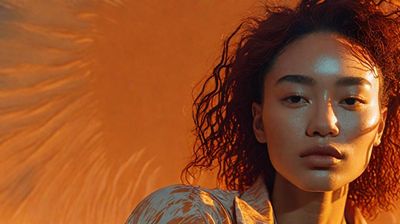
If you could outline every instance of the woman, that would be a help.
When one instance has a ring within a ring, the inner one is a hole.
[[[130,216],[128,223],[340,223],[366,223],[366,219],[373,219],[381,210],[391,210],[400,193],[400,138],[399,133],[400,49],[399,8],[387,2],[344,0],[304,0],[294,9],[279,7],[267,7],[265,18],[253,18],[242,24],[225,42],[220,63],[215,68],[212,75],[206,80],[195,102],[194,112],[197,140],[193,161],[187,165],[182,175],[195,177],[193,170],[211,169],[217,161],[219,181],[225,184],[227,190],[209,189],[187,185],[174,185],[156,191],[141,202]],[[233,38],[240,34],[235,50],[231,50]]]

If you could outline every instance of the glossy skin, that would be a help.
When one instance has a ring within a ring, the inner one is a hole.
[[[384,122],[386,118],[386,108],[380,108],[379,101],[379,79],[373,76],[377,69],[371,70],[361,63],[348,49],[351,44],[344,38],[334,33],[320,32],[307,35],[289,44],[277,58],[273,66],[266,76],[264,84],[264,96],[262,104],[253,103],[253,127],[257,140],[262,143],[267,143],[269,155],[272,163],[277,172],[275,186],[279,185],[278,191],[283,188],[292,189],[296,198],[310,198],[301,196],[302,192],[327,192],[342,190],[344,196],[340,210],[344,205],[348,184],[362,174],[368,164],[374,145],[378,145],[384,128]],[[331,145],[343,153],[343,159],[337,161],[331,157],[320,158],[325,161],[315,161],[319,158],[301,158],[300,154],[310,147]],[[337,80],[349,77],[356,77],[365,79],[370,85],[363,83],[356,85],[336,85]],[[288,78],[278,83],[276,81],[288,75],[298,75],[305,76],[313,80],[312,84],[300,83]],[[317,200],[320,204],[327,198],[321,193]]]

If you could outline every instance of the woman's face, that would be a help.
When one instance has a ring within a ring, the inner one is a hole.
[[[379,144],[386,117],[386,109],[379,110],[379,79],[374,77],[375,69],[371,70],[352,54],[345,39],[333,33],[320,32],[307,35],[289,44],[277,58],[273,66],[266,76],[264,86],[264,98],[262,104],[253,103],[253,127],[257,140],[262,143],[267,143],[269,156],[274,167],[279,175],[302,190],[318,192],[335,190],[349,183],[361,175],[367,166],[374,146]]]

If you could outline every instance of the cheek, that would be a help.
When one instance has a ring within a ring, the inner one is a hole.
[[[305,135],[305,122],[308,120],[306,111],[289,109],[287,108],[282,108],[282,106],[270,104],[272,106],[268,108],[264,108],[263,120],[264,124],[267,142],[271,157],[276,156],[282,156],[290,154],[296,150],[292,146],[299,146],[304,139]]]
[[[340,129],[341,133],[341,139],[339,143],[344,150],[346,151],[347,155],[347,163],[346,169],[348,174],[351,175],[353,179],[360,175],[364,171],[368,164],[372,153],[373,153],[373,145],[377,132],[377,128],[380,117],[379,109],[375,107],[371,107],[357,113],[347,113],[347,115],[338,120],[342,124]]]
[[[380,117],[379,109],[375,107],[369,107],[359,112],[345,112],[339,117],[339,121],[341,134],[345,142],[349,142],[356,141],[360,138],[372,138],[369,136],[376,134],[377,128],[379,123]]]

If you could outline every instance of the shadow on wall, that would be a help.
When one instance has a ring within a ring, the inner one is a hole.
[[[222,35],[226,35],[261,1],[195,1],[179,0],[172,2],[105,0],[54,0],[44,1],[22,0],[7,0],[0,2],[0,121],[0,170],[4,172],[0,177],[0,223],[123,223],[139,200],[159,187],[179,182],[180,171],[189,158],[193,139],[191,135],[191,92],[194,84],[209,72],[217,57],[222,43]],[[213,187],[215,183],[206,177],[198,184]]]

